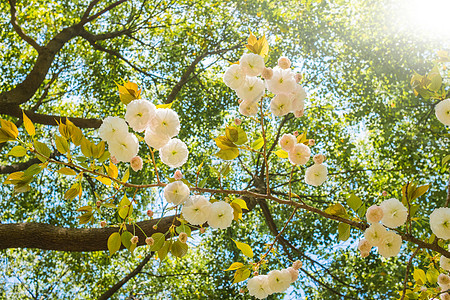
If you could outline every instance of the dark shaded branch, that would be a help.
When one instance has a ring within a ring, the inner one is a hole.
[[[21,28],[17,22],[16,15],[17,14],[16,7],[16,0],[9,0],[10,8],[11,21],[10,21],[14,29],[19,36],[26,42],[30,45],[39,53],[41,52],[42,47],[32,38],[23,32],[22,28]]]
[[[148,262],[154,254],[154,252],[152,252],[146,255],[146,256],[138,266],[122,279],[111,287],[111,288],[101,295],[98,299],[99,300],[104,300],[108,299],[113,295],[125,284],[132,278],[139,274],[140,272],[143,268]]]
[[[408,278],[409,272],[409,270],[412,264],[412,262],[415,256],[416,256],[420,249],[420,247],[418,247],[413,253],[410,258],[407,265],[405,273],[405,277],[404,279],[403,286],[402,295],[400,300],[402,300],[405,298],[407,285]]]
[[[0,174],[8,174],[25,170],[32,165],[35,164],[41,163],[40,159],[34,158],[26,162],[16,164],[5,166],[0,166]]]
[[[67,118],[72,122],[78,127],[83,128],[98,128],[102,123],[102,121],[98,119],[90,119],[70,117],[54,115],[49,115],[36,113],[30,110],[24,110],[25,113],[30,119],[33,123],[56,126],[57,124],[56,120],[64,120]],[[0,105],[0,114],[4,114],[22,119],[23,118],[22,109],[17,105]]]

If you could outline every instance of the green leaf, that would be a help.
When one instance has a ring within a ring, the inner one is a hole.
[[[252,143],[251,148],[255,149],[253,150],[258,150],[264,146],[264,140],[262,137],[256,140]]]
[[[226,129],[226,137],[232,142],[237,145],[242,145],[246,143],[248,139],[246,132],[241,128],[239,127],[232,126],[228,126]]]
[[[239,262],[235,262],[231,264],[229,268],[224,271],[227,271],[236,270],[241,268],[244,267],[244,264],[243,264]]]
[[[188,245],[185,243],[183,243],[178,240],[176,240],[172,245],[171,250],[170,250],[173,255],[180,258],[186,255],[188,251]]]
[[[40,164],[33,164],[24,171],[24,175],[33,176],[40,173],[42,170],[42,166],[41,168]]]
[[[133,211],[133,207],[130,201],[125,194],[124,196],[120,202],[119,205],[119,212],[118,210],[119,216],[123,219],[127,218],[126,217],[131,215]]]
[[[82,215],[77,217],[79,220],[79,224],[86,224],[94,220],[93,214],[92,212],[88,212]]]
[[[415,189],[413,193],[412,192],[411,200],[418,198],[427,192],[430,186],[431,185],[424,185]]]
[[[73,184],[71,188],[65,192],[64,198],[67,200],[71,200],[73,199],[80,194],[81,188],[79,183],[78,182],[74,184]]]
[[[436,284],[437,282],[438,277],[440,273],[439,272],[439,271],[432,267],[426,272],[426,278],[428,282],[432,285]]]
[[[233,285],[235,283],[241,282],[245,280],[250,277],[251,271],[248,269],[237,269],[234,275]]]
[[[109,237],[107,243],[108,249],[110,253],[110,257],[111,256],[120,249],[121,243],[121,237],[119,233],[117,232],[113,232]]]
[[[363,203],[361,199],[357,196],[352,193],[348,199],[347,198],[347,203],[351,209],[352,208],[354,211],[358,211],[357,210],[362,204]]]
[[[442,78],[440,74],[439,70],[437,66],[435,66],[430,72],[427,77],[430,81],[430,82],[427,87],[429,90],[434,91],[438,91],[442,84]]]
[[[224,160],[232,160],[236,158],[239,154],[239,149],[237,148],[230,148],[228,149],[222,149],[218,151],[215,155],[220,158]]]
[[[360,219],[361,217],[361,219],[365,216],[367,209],[364,203],[363,205],[358,208],[357,213]]]
[[[157,251],[159,259],[162,261],[164,260],[170,250],[172,243],[172,241],[168,240],[169,241],[165,241],[163,247]]]
[[[41,154],[42,155],[36,155],[37,158],[43,162],[46,162],[50,156],[51,155],[51,151],[46,144],[36,141],[34,142],[34,147],[37,152]],[[43,155],[44,157],[40,156]]]
[[[442,160],[442,166],[449,162],[450,160],[450,154],[448,155],[446,155]]]
[[[350,236],[350,225],[345,223],[339,223],[338,228],[339,240],[346,241]]]
[[[214,140],[216,143],[217,147],[218,147],[223,150],[232,149],[238,148],[237,147],[237,145],[235,144],[229,139],[225,136],[220,136],[214,139]]]
[[[413,277],[417,284],[419,285],[423,285],[425,284],[427,280],[425,272],[421,269],[415,269],[413,273]]]
[[[150,245],[150,251],[156,251],[160,250],[163,246],[165,241],[165,235],[162,233],[155,233],[151,235],[152,239],[153,237],[154,243],[151,247]]]
[[[20,146],[15,146],[6,154],[9,155],[17,157],[21,157],[25,156],[27,151],[26,150],[24,147]]]
[[[178,234],[182,234],[180,233],[185,232],[190,238],[191,236],[191,228],[186,224],[184,223],[176,227],[176,231]]]
[[[235,243],[238,249],[240,249],[242,253],[246,256],[250,258],[252,258],[254,254],[251,248],[248,244],[236,241],[233,239],[232,239]]]
[[[335,215],[345,217],[347,217],[347,214],[345,208],[339,203],[337,203],[332,205],[326,209],[325,208],[325,213],[332,214],[330,215]]]
[[[57,172],[63,175],[65,175],[74,176],[78,174],[73,170],[69,168],[65,167],[62,168],[57,171]]]
[[[128,231],[123,231],[121,235],[121,241],[125,248],[128,248],[126,249],[130,250],[131,242],[131,238],[134,236]]]
[[[67,153],[69,150],[69,145],[66,139],[61,136],[56,135],[55,138],[55,144],[58,151],[63,154]]]
[[[279,158],[288,158],[288,152],[287,152],[284,150],[280,149],[274,152]]]
[[[35,127],[30,119],[26,116],[24,112],[23,113],[23,122],[25,129],[30,136],[34,136],[35,134]]]

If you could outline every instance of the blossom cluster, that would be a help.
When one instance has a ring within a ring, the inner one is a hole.
[[[296,281],[298,278],[299,273],[298,270],[302,265],[300,261],[295,261],[293,266],[286,269],[278,270],[274,270],[270,271],[267,275],[258,275],[248,280],[247,287],[249,294],[259,299],[263,299],[272,294],[286,291],[292,283]]]
[[[188,186],[180,180],[177,180],[168,184],[164,189],[164,196],[167,202],[172,203],[175,205],[183,205],[182,212],[184,219],[193,225],[202,225],[207,222],[210,227],[214,228],[225,229],[230,226],[234,217],[233,210],[230,204],[224,201],[218,201],[211,203],[205,196],[197,195],[190,196],[190,190]]]
[[[371,223],[370,227],[365,230],[364,235],[365,238],[359,242],[358,248],[361,252],[361,256],[364,257],[368,256],[372,247],[377,247],[379,254],[386,258],[395,256],[399,253],[402,243],[402,237],[395,232],[386,230],[386,228],[395,228],[401,226],[406,222],[408,214],[407,208],[398,200],[393,198],[381,202],[380,206],[374,205],[368,208],[366,212],[366,217],[368,222]]]
[[[156,108],[154,104],[147,100],[143,99],[139,99],[130,102],[126,108],[125,120],[118,117],[108,117],[104,119],[99,129],[99,135],[101,139],[107,142],[109,150],[112,156],[112,160],[117,161],[130,162],[132,167],[135,171],[142,169],[142,160],[140,157],[136,158],[139,150],[139,145],[138,138],[134,134],[129,132],[129,126],[137,133],[145,132],[144,139],[148,146],[160,151],[160,157],[162,162],[170,167],[174,168],[182,166],[187,160],[188,156],[188,150],[185,143],[174,137],[180,132],[180,122],[177,113],[171,109],[165,108]]]
[[[301,80],[300,74],[296,74],[290,69],[291,63],[289,59],[285,57],[281,57],[278,61],[278,65],[274,68],[266,68],[263,57],[257,54],[249,53],[242,55],[238,64],[234,64],[227,69],[223,76],[224,83],[229,87],[234,90],[240,99],[239,112],[246,116],[253,116],[257,114],[259,102],[267,89],[275,95],[272,99],[270,105],[271,112],[276,116],[283,116],[291,112],[297,117],[302,116],[304,111],[304,101],[306,97],[306,93],[303,87],[297,83]]]

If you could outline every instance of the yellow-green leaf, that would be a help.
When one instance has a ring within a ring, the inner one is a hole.
[[[15,146],[6,154],[9,155],[17,157],[22,157],[26,155],[26,149],[24,147],[20,146]]]
[[[253,142],[251,147],[255,150],[258,150],[264,146],[264,140],[262,137],[258,139]]]
[[[15,124],[9,121],[8,121],[1,119],[0,118],[1,130],[8,140],[14,140],[17,138],[18,134],[18,130]]]
[[[96,179],[107,186],[110,186],[112,182],[112,180],[106,177],[102,176],[98,176],[94,178],[96,178]]]
[[[55,144],[58,151],[63,154],[67,153],[69,150],[69,145],[67,141],[64,137],[56,135],[55,138]]]
[[[113,232],[109,237],[107,243],[108,249],[110,253],[110,257],[111,256],[120,249],[121,243],[121,237],[119,233],[117,232]]]
[[[424,285],[426,282],[427,281],[425,272],[421,269],[415,269],[413,273],[413,277],[417,284],[422,285]]]
[[[339,223],[338,228],[338,236],[339,240],[345,241],[349,238],[350,234],[350,225],[345,223]]]
[[[23,111],[23,121],[25,129],[30,136],[34,136],[35,134],[35,127],[32,122],[26,115]]]
[[[243,264],[239,262],[235,262],[231,264],[229,268],[224,271],[227,271],[236,270],[241,268],[244,267],[244,264]]]
[[[131,252],[132,252],[131,248],[130,248],[132,244],[131,242],[131,238],[134,236],[128,231],[123,231],[121,235],[121,241],[125,248],[126,248]]]
[[[437,283],[437,280],[440,273],[439,272],[439,271],[432,267],[426,272],[426,278],[429,283],[432,284],[432,285]]]
[[[151,237],[153,238],[154,242],[154,243],[150,248],[151,251],[156,251],[160,250],[163,246],[165,241],[165,235],[162,233],[154,233]]]
[[[237,148],[237,145],[232,142],[228,137],[224,136],[220,136],[214,139],[214,140],[219,148],[223,150],[229,149],[233,149]]]
[[[240,249],[242,253],[246,256],[250,258],[252,258],[254,254],[251,248],[248,244],[236,241],[233,239],[232,239],[235,243],[238,248],[239,249]]]
[[[278,157],[283,158],[288,158],[288,152],[284,151],[286,150],[280,149],[274,152]]]
[[[173,102],[166,104],[162,104],[156,105],[156,108],[163,109],[170,109],[172,107],[173,103]]]
[[[62,168],[57,171],[57,172],[63,175],[66,175],[73,176],[78,174],[72,169],[65,167]]]
[[[234,275],[233,285],[235,283],[241,282],[245,280],[250,276],[251,272],[249,269],[237,269]]]
[[[220,158],[224,160],[232,160],[236,158],[239,154],[239,149],[237,148],[230,148],[228,149],[222,149],[218,151],[215,155]]]
[[[346,217],[347,215],[345,208],[339,203],[337,203],[332,205],[325,210],[325,214],[326,213],[333,215],[341,216]]]
[[[172,245],[171,250],[170,250],[173,255],[180,258],[186,255],[188,251],[188,245],[185,243],[183,243],[178,240],[176,240]]]
[[[46,144],[39,142],[40,141],[35,141],[34,143],[34,147],[37,152],[41,154],[42,155],[36,155],[37,158],[43,162],[46,162],[49,157],[50,157],[51,153],[51,151]]]
[[[238,204],[241,208],[241,209],[245,209],[248,210],[247,204],[246,203],[243,199],[237,198],[233,200],[232,203],[234,203]]]
[[[357,196],[352,193],[348,199],[347,198],[347,203],[350,207],[351,208],[355,211],[357,211],[359,207],[363,204],[362,200]]]
[[[128,167],[124,174],[121,181],[125,183],[128,181],[130,173],[129,174],[129,169]]]
[[[109,166],[107,170],[109,176],[113,178],[117,178],[118,176],[118,170],[117,166],[110,162]]]
[[[132,214],[133,210],[133,207],[130,201],[125,194],[124,196],[120,202],[119,204],[119,208],[118,212],[120,217],[124,219]]]

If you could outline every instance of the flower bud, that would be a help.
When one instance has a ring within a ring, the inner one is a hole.
[[[149,246],[155,245],[154,244],[154,239],[152,237],[148,237],[145,239],[145,243]]]
[[[96,201],[96,206],[99,207],[100,207],[102,202],[99,200]]]
[[[148,209],[146,213],[147,215],[147,216],[151,218],[153,216],[154,212],[153,211],[149,209],[149,211]]]
[[[313,159],[316,164],[321,164],[325,161],[326,157],[322,154],[318,154],[314,156]]]
[[[372,250],[372,246],[366,239],[362,239],[362,241],[361,239],[358,245],[358,250],[362,252],[370,252],[371,248]]]
[[[314,146],[315,144],[315,140],[313,139],[309,139],[308,142],[309,146]]]
[[[289,58],[285,57],[280,57],[278,60],[278,66],[282,69],[286,69],[290,68],[291,64],[291,60],[290,62]]]
[[[253,276],[258,276],[259,275],[258,271],[254,271],[253,274]]]
[[[381,207],[376,205],[372,205],[367,209],[366,214],[367,221],[372,224],[374,223],[378,223],[383,217],[384,214],[382,209]]]
[[[298,131],[294,131],[293,135],[296,137],[300,134],[299,133]]]
[[[238,118],[236,118],[235,117],[234,122],[237,126],[240,126],[242,122],[242,120]]]
[[[292,266],[292,268],[296,269],[297,270],[301,268],[302,266],[302,262],[299,260],[298,260],[294,262]]]
[[[142,169],[143,167],[143,162],[141,157],[137,156],[136,156],[131,159],[130,164],[131,168],[136,172]]]
[[[187,238],[188,238],[187,234],[184,232],[182,232],[180,233],[178,238],[180,242],[185,243],[187,242]]]
[[[183,177],[183,175],[181,171],[180,170],[176,170],[174,174],[174,179],[177,180],[181,180]]]
[[[294,112],[294,116],[297,118],[302,117],[304,114],[304,110],[302,109],[303,110],[296,111]]]
[[[100,225],[102,228],[106,227],[107,224],[106,221],[102,221],[101,220]]]
[[[383,191],[382,194],[382,196],[386,197],[387,195],[387,191]]]
[[[298,83],[302,80],[302,74],[298,73],[296,73],[294,77],[297,84]]]
[[[238,99],[238,102],[239,104],[243,102],[243,100],[242,99]]]
[[[120,163],[119,162],[115,156],[111,156],[110,159],[111,163],[116,164]]]
[[[200,232],[201,234],[205,233],[206,229],[202,227],[201,229],[200,227]]]
[[[157,230],[158,227],[155,223],[155,226],[154,224],[152,228],[155,230]]]
[[[264,68],[262,72],[261,76],[263,79],[270,80],[272,78],[273,74],[273,70],[270,68]]]
[[[133,244],[137,244],[139,239],[138,240],[138,236],[133,236],[131,239],[131,243]]]
[[[369,252],[361,252],[360,254],[362,258],[364,258],[368,256],[369,254]]]
[[[241,288],[239,292],[242,294],[244,294],[245,293],[245,289],[243,288]]]

